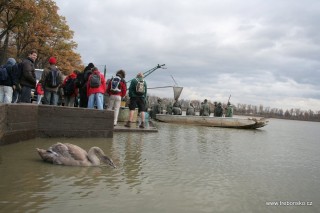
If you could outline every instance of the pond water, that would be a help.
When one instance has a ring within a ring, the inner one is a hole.
[[[160,123],[156,123],[159,133],[115,133],[112,139],[84,139],[54,138],[44,139],[40,138],[0,147],[0,212],[149,212],[297,212],[320,212],[320,142],[320,123],[271,119],[269,125],[258,130],[244,130],[188,126]],[[87,150],[92,146],[100,146],[119,168],[113,169],[107,166],[99,167],[75,167],[51,165],[42,161],[34,148],[47,148],[58,141],[76,144]]]

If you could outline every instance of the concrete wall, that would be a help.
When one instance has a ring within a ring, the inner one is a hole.
[[[0,145],[8,144],[38,137],[100,137],[113,138],[113,118],[114,114],[113,111],[85,109],[83,108],[59,107],[42,105],[26,104],[0,104]]]

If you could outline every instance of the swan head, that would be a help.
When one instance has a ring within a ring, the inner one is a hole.
[[[116,168],[116,166],[110,158],[106,156],[102,156],[101,159],[102,162],[106,164],[112,166],[110,167]]]
[[[111,159],[107,156],[105,154],[102,150],[101,148],[97,147],[93,147],[89,149],[88,156],[91,162],[95,165],[99,165],[101,163],[105,163],[103,164],[109,165],[114,168],[116,168],[116,166]]]

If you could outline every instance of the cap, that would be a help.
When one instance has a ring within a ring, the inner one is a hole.
[[[56,58],[54,57],[50,57],[49,59],[49,63],[52,64],[56,64],[57,62]]]

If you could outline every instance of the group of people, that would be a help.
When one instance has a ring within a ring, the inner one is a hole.
[[[224,110],[221,103],[214,102],[214,108],[213,113],[214,117],[221,117],[225,116],[226,117],[232,117],[233,115],[233,108],[230,102],[228,102],[227,106]],[[171,103],[171,102],[167,105],[166,110],[166,114],[181,115],[182,115],[182,112],[181,105],[178,100],[175,100],[174,104]],[[201,103],[200,107],[199,114],[201,116],[210,116],[211,112],[211,109],[207,99],[206,99]],[[191,101],[186,109],[186,115],[196,115],[196,110]],[[156,113],[160,113],[156,109],[162,108],[159,106],[161,102],[158,101],[158,104],[155,105],[155,109],[154,109]]]
[[[30,103],[31,93],[31,89],[36,87],[36,80],[34,63],[37,57],[37,53],[34,49],[28,52],[28,57],[21,62],[22,63],[17,63],[14,58],[9,58],[5,65],[1,66],[0,71],[0,103]]]
[[[54,57],[50,57],[48,61],[48,66],[44,69],[39,81],[37,82],[35,71],[35,62],[37,58],[37,50],[32,50],[28,52],[26,59],[19,63],[13,58],[9,58],[4,66],[0,66],[0,103],[31,103],[31,99],[32,89],[35,89],[37,96],[37,104],[58,105],[59,97],[63,95],[65,106],[73,107],[77,104],[79,107],[104,110],[104,96],[109,95],[108,99],[107,110],[114,110],[114,125],[117,125],[119,110],[121,105],[121,101],[126,95],[127,91],[127,87],[125,79],[126,74],[124,70],[120,70],[116,72],[115,76],[110,79],[106,80],[104,76],[93,63],[89,63],[85,68],[83,72],[75,71],[65,77],[56,65],[58,60]],[[145,128],[144,119],[146,108],[147,86],[143,73],[139,72],[136,77],[131,82],[129,89],[129,96],[130,100],[129,109],[130,111],[128,120],[124,126],[130,127],[133,120],[135,109],[138,108],[142,121],[138,127]]]

